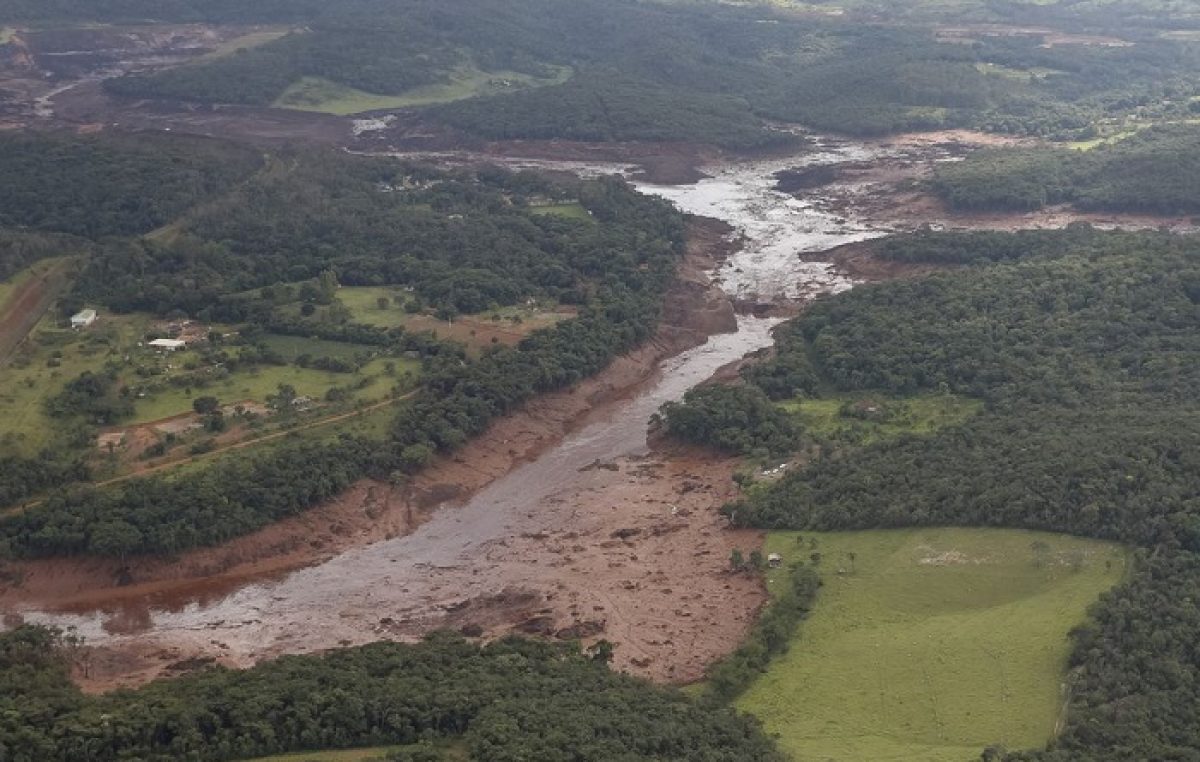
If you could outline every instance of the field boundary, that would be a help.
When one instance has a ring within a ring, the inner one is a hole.
[[[44,316],[69,283],[67,271],[70,262],[64,261],[51,266],[47,271],[31,279],[20,287],[0,309],[0,367],[5,367],[10,361],[15,351]]]

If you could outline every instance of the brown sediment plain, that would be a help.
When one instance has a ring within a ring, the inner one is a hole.
[[[0,610],[94,611],[102,609],[113,612],[104,626],[111,632],[137,631],[146,625],[149,606],[168,608],[215,600],[251,582],[317,563],[352,548],[413,532],[440,504],[462,499],[558,442],[564,435],[607,413],[654,378],[661,360],[702,343],[711,334],[735,330],[737,322],[727,298],[709,283],[708,273],[730,250],[729,229],[717,221],[695,219],[689,224],[687,253],[664,303],[664,322],[651,342],[613,362],[606,370],[569,390],[541,397],[499,421],[453,456],[439,459],[404,488],[364,479],[337,500],[221,546],[192,551],[173,558],[139,558],[124,563],[98,558],[62,559],[9,564],[6,576],[11,581],[0,588]],[[85,685],[98,690],[148,680],[180,661],[195,665],[200,654],[129,644],[116,650],[96,649]],[[722,647],[685,654],[676,672],[694,678],[700,673],[686,664],[719,654],[737,643],[744,621],[717,638]],[[690,558],[693,537],[645,525],[643,540],[659,545],[677,543]],[[667,677],[673,664],[646,656],[646,648],[672,649],[681,641],[664,636],[657,645],[628,651],[648,674],[652,662]],[[558,613],[557,628],[583,637],[596,625],[577,621],[570,605]],[[638,516],[600,514],[620,525],[589,530],[614,532],[638,524]],[[695,568],[682,564],[683,578],[676,585],[680,599],[696,594],[685,589],[687,579],[697,576]],[[707,505],[706,531],[719,536],[715,505]],[[509,611],[504,620],[529,630],[524,613]],[[707,492],[697,486],[689,490],[688,505]],[[706,489],[731,486],[727,473]],[[637,588],[618,587],[629,600],[640,596]],[[726,580],[716,581],[758,588],[751,580]],[[747,617],[759,603],[747,595]],[[696,470],[707,475],[720,473],[706,464]],[[493,635],[484,615],[477,625]],[[656,488],[673,491],[675,479]],[[696,609],[695,622],[705,620],[701,607]],[[693,599],[680,604],[690,608],[699,604]],[[599,542],[592,552],[608,553]],[[597,477],[615,473],[597,468]],[[683,510],[700,512],[698,503]],[[723,556],[714,545],[710,553]]]

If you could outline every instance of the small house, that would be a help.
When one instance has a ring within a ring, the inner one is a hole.
[[[149,342],[149,346],[155,349],[167,351],[175,351],[185,347],[186,343],[183,340],[159,338]]]
[[[85,328],[93,324],[96,320],[98,315],[95,309],[85,309],[70,317],[71,325],[73,329],[80,329]]]
[[[782,564],[782,558],[780,554],[776,553],[772,553],[767,556],[767,563],[770,568],[780,568]]]

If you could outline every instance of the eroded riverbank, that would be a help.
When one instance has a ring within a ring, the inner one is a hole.
[[[20,590],[0,598],[0,604],[31,619],[76,627],[93,645],[88,676],[93,689],[130,683],[213,659],[238,666],[283,653],[303,652],[386,637],[412,638],[444,625],[487,636],[514,631],[615,641],[617,665],[662,680],[687,681],[699,678],[705,665],[737,645],[765,597],[757,579],[727,573],[729,550],[757,546],[758,536],[725,531],[715,509],[733,495],[733,462],[701,453],[652,453],[646,443],[646,422],[659,407],[748,353],[770,345],[774,319],[740,318],[737,332],[721,334],[688,352],[708,334],[734,328],[727,298],[714,299],[707,286],[714,242],[709,228],[709,261],[693,257],[666,305],[670,318],[658,341],[572,392],[529,406],[545,411],[563,405],[549,426],[531,425],[537,414],[500,421],[486,436],[423,475],[406,496],[383,485],[361,485],[341,502],[269,530],[257,540],[284,551],[255,562],[251,538],[187,558],[134,570],[135,586],[117,588],[104,581],[104,570],[78,561],[68,574],[61,565],[34,566]],[[725,294],[740,299],[801,301],[853,285],[827,262],[803,262],[796,256],[880,233],[772,189],[772,171],[793,161],[774,159],[708,168],[710,178],[688,186],[643,186],[673,200],[686,211],[722,219],[736,230],[742,247],[716,271]],[[800,157],[807,163],[869,157],[870,149],[838,144]]]

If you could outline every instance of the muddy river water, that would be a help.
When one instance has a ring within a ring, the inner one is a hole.
[[[319,565],[241,587],[222,596],[162,607],[143,601],[135,629],[114,626],[119,612],[104,611],[64,614],[25,611],[26,619],[77,628],[93,645],[156,644],[196,652],[217,647],[226,661],[244,664],[268,656],[378,640],[382,612],[389,622],[403,623],[402,633],[417,634],[423,622],[460,600],[498,594],[497,585],[513,585],[513,574],[502,581],[488,571],[488,558],[510,539],[542,530],[542,507],[582,478],[588,464],[644,453],[648,418],[666,401],[675,400],[721,367],[771,343],[770,330],[777,321],[744,316],[736,333],[714,336],[706,344],[665,361],[656,380],[636,396],[474,495],[466,504],[442,507],[412,534],[354,549]],[[693,185],[673,186],[640,185],[642,191],[666,197],[685,211],[720,219],[734,226],[745,244],[715,275],[732,297],[802,299],[846,289],[854,285],[822,262],[802,262],[798,256],[882,234],[822,209],[821,199],[801,200],[773,190],[774,172],[785,167],[868,159],[878,150],[850,144],[826,144],[802,157],[707,167],[710,178]],[[554,572],[532,564],[516,574],[544,578]],[[566,167],[588,172],[619,171],[619,167]],[[128,624],[127,608],[119,617]],[[452,577],[438,572],[454,569]]]

